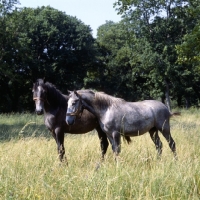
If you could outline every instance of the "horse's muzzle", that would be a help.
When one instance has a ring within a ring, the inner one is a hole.
[[[43,110],[37,110],[35,111],[37,115],[42,115],[43,114]]]
[[[69,125],[74,125],[75,121],[75,117],[73,116],[66,116],[66,123]]]

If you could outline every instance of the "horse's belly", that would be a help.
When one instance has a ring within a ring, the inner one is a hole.
[[[65,131],[66,133],[77,134],[83,134],[91,131],[95,129],[97,126],[98,125],[97,122],[95,123],[89,123],[85,124],[81,123],[75,123],[75,124],[71,126],[67,125],[67,122],[65,125]]]
[[[127,131],[125,134],[125,135],[132,136],[137,136],[142,135],[149,131],[151,129],[136,129],[138,130],[130,131],[131,132]]]
[[[129,119],[129,123],[124,123],[124,132],[126,135],[135,136],[141,135],[147,132],[152,128],[154,127],[154,121],[151,119],[145,119],[147,120],[143,119],[145,120],[133,120],[132,123]],[[122,130],[123,132],[123,129]]]
[[[152,128],[155,126],[155,122],[153,114],[150,112],[138,112],[127,110],[119,110],[119,112],[107,113],[107,115],[103,116],[101,119],[100,123],[101,127],[104,131],[104,132],[112,134],[113,131],[117,131],[123,134],[131,136],[136,136],[141,135],[147,132]]]

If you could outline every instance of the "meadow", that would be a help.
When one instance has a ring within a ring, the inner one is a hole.
[[[43,123],[43,116],[37,116],[33,114],[26,113],[22,114],[0,114],[0,199],[5,200],[12,199],[16,200],[27,199],[35,200],[39,199],[52,200],[81,200],[85,199],[104,200],[125,200],[134,199],[139,200],[164,199],[169,200],[200,199],[200,116],[200,111],[196,109],[181,110],[181,116],[171,118],[171,132],[177,147],[178,161],[174,160],[173,155],[168,145],[163,136],[159,133],[163,146],[163,151],[162,158],[158,161],[155,147],[148,133],[142,136],[132,138],[132,143],[129,145],[122,141],[122,149],[119,164],[115,163],[110,144],[104,163],[100,161],[101,155],[99,141],[95,131],[81,135],[74,135],[66,134],[65,139],[65,144],[66,154],[68,161],[68,166],[64,163],[60,163],[58,159],[56,143],[49,132],[45,127]]]

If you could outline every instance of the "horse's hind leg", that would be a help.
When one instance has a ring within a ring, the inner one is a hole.
[[[163,126],[162,130],[159,131],[161,131],[163,135],[166,139],[168,143],[170,148],[172,151],[174,155],[175,159],[177,159],[176,149],[176,145],[175,142],[172,137],[170,132],[170,128],[169,123],[167,123]]]
[[[100,127],[99,125],[97,128],[96,126],[96,129],[98,134],[99,140],[100,138],[100,143],[102,155],[102,160],[104,160],[104,157],[107,151],[107,149],[109,145],[107,138],[106,132],[105,134]]]
[[[175,159],[177,159],[176,146],[175,142],[172,137],[169,130],[169,132],[165,132],[164,130],[163,135],[166,139],[169,145],[169,146],[172,151],[174,155]]]
[[[158,133],[158,129],[154,127],[155,128],[150,129],[149,131],[151,138],[154,143],[156,147],[156,149],[158,152],[158,157],[159,159],[162,153],[162,143],[159,137]]]

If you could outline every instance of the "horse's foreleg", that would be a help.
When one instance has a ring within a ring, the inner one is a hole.
[[[156,128],[152,128],[149,132],[152,140],[154,143],[156,147],[156,149],[158,152],[158,157],[159,159],[162,153],[162,143],[158,135],[158,130]]]
[[[52,135],[56,142],[57,143],[55,131],[51,131],[50,129]]]
[[[106,132],[105,134],[99,126],[96,128],[96,129],[98,133],[98,138],[99,136],[101,150],[102,156],[102,160],[104,160],[104,157],[107,151],[107,149],[109,145],[107,138]]]
[[[113,150],[115,154],[115,158],[117,161],[117,158],[121,150],[121,136],[119,132],[115,131],[112,133],[113,141]]]
[[[61,162],[64,160],[66,160],[66,156],[63,160],[63,158],[65,154],[64,141],[64,132],[60,129],[62,128],[57,128],[56,130],[55,128],[56,139],[58,152],[59,158]]]

